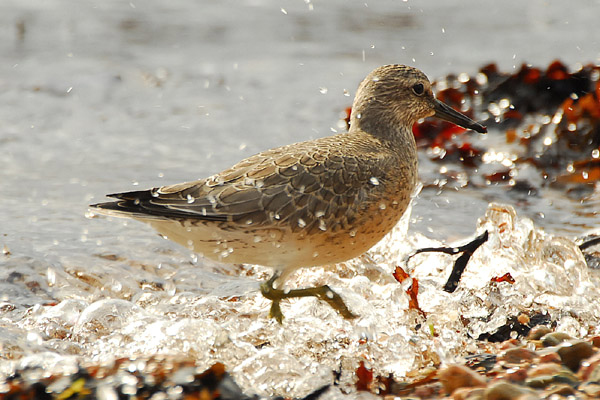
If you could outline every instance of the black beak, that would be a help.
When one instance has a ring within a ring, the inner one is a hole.
[[[471,129],[476,131],[480,133],[486,133],[488,128],[474,121],[468,117],[461,113],[456,111],[449,106],[442,102],[434,98],[434,105],[435,117],[442,119],[467,129]]]

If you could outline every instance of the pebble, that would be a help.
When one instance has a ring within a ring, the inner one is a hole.
[[[590,357],[596,353],[596,351],[590,342],[581,340],[577,341],[569,341],[561,344],[557,352],[561,359],[562,363],[572,370],[576,372],[579,368],[582,361]]]
[[[542,343],[545,347],[556,346],[565,341],[574,339],[571,336],[565,333],[559,332],[552,332],[545,335],[541,338]]]
[[[469,368],[461,365],[453,365],[445,368],[438,372],[438,378],[442,384],[446,393],[451,394],[457,389],[467,387],[484,387],[486,383],[485,378],[481,376]]]

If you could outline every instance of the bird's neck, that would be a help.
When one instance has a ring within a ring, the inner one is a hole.
[[[394,145],[409,145],[414,143],[414,136],[412,132],[412,122],[401,119],[403,114],[400,110],[392,110],[388,108],[380,107],[376,102],[371,102],[354,105],[350,117],[350,133],[362,131],[375,137],[383,142],[387,142]]]

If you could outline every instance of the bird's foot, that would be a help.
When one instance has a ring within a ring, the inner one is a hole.
[[[269,316],[275,319],[281,324],[283,320],[283,315],[280,306],[281,299],[307,297],[316,297],[326,302],[335,310],[346,319],[353,319],[358,316],[353,314],[346,305],[341,297],[327,285],[317,287],[291,290],[274,289],[273,283],[279,276],[277,273],[267,281],[260,285],[262,295],[272,301]]]

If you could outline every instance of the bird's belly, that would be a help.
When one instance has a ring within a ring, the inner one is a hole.
[[[360,255],[377,243],[396,225],[406,208],[407,204],[397,205],[382,209],[375,205],[371,209],[367,209],[354,224],[345,226],[333,224],[324,230],[301,230],[280,226],[270,228],[250,227],[210,221],[182,222],[171,220],[158,220],[146,221],[165,237],[209,258],[220,262],[256,264],[286,270],[293,270],[298,268],[339,263]]]

